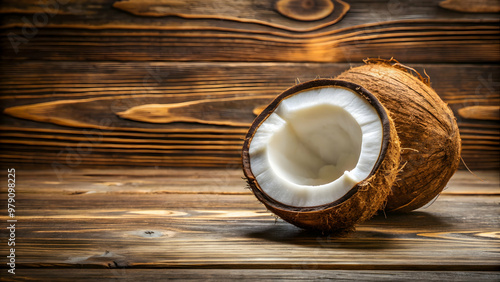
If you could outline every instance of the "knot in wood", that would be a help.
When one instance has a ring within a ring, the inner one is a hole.
[[[334,9],[334,3],[330,0],[278,0],[275,5],[277,11],[282,15],[295,20],[304,21],[314,21],[322,19],[326,17],[332,13]]]

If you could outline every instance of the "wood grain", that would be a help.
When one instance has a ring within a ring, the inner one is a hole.
[[[328,0],[320,1],[316,0],[302,1],[281,1],[276,4],[276,12],[273,6],[273,2],[264,0],[256,1],[223,1],[213,0],[203,1],[199,0],[179,1],[166,0],[162,1],[146,1],[127,0],[114,2],[112,7],[123,10],[135,15],[149,17],[158,17],[175,16],[183,18],[196,19],[214,19],[241,22],[242,23],[253,23],[270,26],[275,28],[301,32],[314,30],[334,24],[342,19],[348,11],[350,6],[345,2],[338,0]],[[281,17],[275,13],[277,12],[287,17]]]
[[[172,168],[167,169],[157,168],[109,168],[105,170],[100,170],[89,168],[74,169],[60,176],[56,170],[44,169],[37,171],[30,171],[30,178],[27,186],[23,188],[23,192],[37,194],[42,188],[45,193],[61,193],[67,195],[102,193],[125,194],[203,194],[248,195],[252,194],[243,180],[244,175],[241,169],[225,168],[184,169]],[[462,170],[456,172],[441,195],[458,196],[498,196],[499,192],[500,174],[490,171],[478,171],[473,174],[467,171]]]
[[[431,0],[409,1],[319,0],[235,1],[187,1],[85,0],[65,1],[3,0],[0,5],[0,149],[1,167],[16,167],[17,265],[16,277],[0,274],[5,281],[166,280],[283,280],[500,281],[499,233],[500,133],[497,110],[500,94],[500,30],[496,4],[485,1]],[[367,57],[397,58],[398,60],[430,75],[433,87],[456,114],[463,142],[463,158],[474,174],[460,170],[432,206],[406,215],[380,215],[358,227],[358,231],[339,238],[307,233],[271,216],[246,187],[239,168],[242,139],[250,122],[274,96],[299,81],[333,77]],[[6,189],[1,186],[0,201],[6,203]],[[0,254],[7,255],[7,244],[1,244]],[[6,173],[1,173],[0,182],[5,183]],[[5,213],[0,213],[0,221],[6,222]],[[7,238],[3,225],[0,237]]]
[[[498,250],[500,240],[498,194],[480,195],[473,192],[500,186],[498,174],[494,172],[482,172],[491,183],[484,185],[467,172],[460,173],[458,183],[470,183],[458,189],[470,194],[452,194],[457,186],[451,182],[448,194],[444,194],[427,209],[402,215],[380,215],[359,226],[356,232],[338,237],[305,232],[271,216],[245,187],[240,170],[122,169],[99,170],[95,169],[75,170],[59,181],[53,170],[31,170],[16,169],[16,180],[19,189],[16,195],[18,227],[16,255],[19,259],[18,272],[29,276],[39,274],[63,277],[75,269],[94,269],[88,273],[97,273],[101,268],[142,270],[162,268],[167,273],[172,269],[185,269],[184,275],[193,270],[209,269],[242,271],[275,269],[267,275],[278,275],[289,270],[315,271],[324,270],[350,271],[361,270],[390,275],[405,274],[400,271],[419,270],[428,272],[441,271],[463,271],[480,277],[495,278],[499,274],[483,273],[477,271],[496,271],[500,268]],[[5,200],[6,194],[2,188],[0,195]],[[55,270],[52,274],[42,273],[49,269]],[[6,251],[2,244],[0,252]]]
[[[463,14],[457,20],[457,13],[438,7],[439,1],[429,0],[410,5],[398,5],[384,1],[350,1],[351,8],[344,19],[334,24],[329,20],[341,18],[336,13],[341,5],[336,1],[333,13],[323,20],[308,22],[292,20],[274,11],[269,0],[262,5],[236,5],[230,13],[258,20],[258,15],[263,14],[268,24],[241,21],[243,18],[222,18],[214,19],[192,16],[187,17],[169,16],[162,17],[150,16],[136,16],[118,9],[110,9],[114,0],[79,2],[50,9],[34,1],[10,1],[3,1],[0,11],[2,18],[0,29],[2,36],[2,58],[10,60],[66,60],[175,61],[242,61],[357,62],[367,57],[394,57],[403,62],[458,62],[491,62],[500,60],[498,16],[491,14]],[[126,9],[134,12],[151,4],[155,5],[162,2],[146,2],[122,1],[114,4],[118,6],[131,6]],[[273,26],[268,23],[278,23],[285,20],[291,23],[285,26]],[[329,24],[318,29],[318,23],[323,21]],[[224,7],[218,10],[211,6],[210,11],[227,11]],[[289,29],[296,29],[300,26],[306,28],[303,32]],[[203,9],[195,5],[192,9]],[[207,2],[192,0],[197,3]]]
[[[458,114],[463,118],[468,119],[493,120],[500,120],[500,106],[467,106],[469,107],[465,107],[458,110]]]
[[[500,2],[496,0],[477,0],[473,1],[455,0],[445,0],[438,4],[443,8],[459,12],[476,13],[496,13],[500,12]]]
[[[333,77],[349,68],[351,64],[253,63],[178,63],[46,62],[16,62],[0,72],[2,121],[0,132],[2,147],[1,155],[7,162],[50,166],[54,164],[65,167],[102,165],[179,166],[239,166],[242,141],[249,125],[262,108],[278,94],[294,84],[296,80],[304,81],[320,77]],[[481,119],[463,115],[464,109],[489,108],[500,102],[500,86],[495,79],[499,74],[499,67],[491,65],[479,66],[474,65],[419,64],[411,66],[428,73],[437,92],[450,106],[458,119],[463,143],[463,159],[471,169],[496,169],[500,167],[500,127],[495,116],[480,112]],[[170,109],[170,115],[148,113],[151,104],[162,111]]]
[[[275,2],[275,7],[276,11],[285,16],[289,18],[301,21],[317,21],[326,17],[332,13],[340,4],[343,9],[347,12],[348,8],[350,7],[347,3],[339,2],[335,4],[329,0],[319,0],[315,1],[307,0],[280,0]]]
[[[338,62],[358,62],[367,57],[394,57],[401,61],[410,63],[425,62],[431,57],[433,62],[446,63],[470,63],[481,62],[486,63],[500,60],[500,52],[497,47],[499,39],[497,27],[498,21],[473,22],[462,25],[458,22],[443,23],[437,22],[434,27],[428,27],[429,22],[416,23],[410,20],[400,23],[388,23],[389,27],[355,27],[352,31],[345,34],[327,36],[317,39],[283,39],[272,36],[226,32],[193,31],[188,33],[179,31],[128,32],[112,30],[117,27],[111,26],[105,31],[95,30],[72,31],[70,27],[63,30],[46,28],[38,31],[35,38],[25,41],[2,41],[2,58],[9,60],[28,59],[95,61],[225,61]],[[5,39],[10,34],[22,35],[22,29],[16,28],[0,33]],[[60,40],[54,41],[54,36]]]
[[[188,122],[193,123],[204,123],[218,125],[241,126],[249,127],[252,124],[245,117],[249,115],[239,111],[236,113],[235,109],[239,109],[243,103],[246,108],[250,109],[253,115],[266,104],[273,97],[265,96],[262,97],[241,97],[204,100],[172,104],[149,104],[133,107],[123,112],[118,112],[117,115],[122,118],[138,121],[153,123]],[[255,108],[251,108],[253,103]]]
[[[448,23],[474,24],[486,20],[498,20],[495,14],[461,14],[461,19],[457,20],[457,13],[448,11],[439,7],[440,0],[424,0],[407,6],[402,3],[389,3],[383,0],[366,1],[358,0],[349,1],[350,10],[342,21],[313,32],[300,32],[274,27],[268,24],[245,22],[239,19],[219,18],[214,20],[206,19],[193,20],[195,16],[184,18],[176,16],[165,16],[169,9],[183,10],[185,15],[196,14],[192,11],[200,11],[200,14],[216,14],[226,10],[228,5],[233,8],[232,15],[241,14],[250,19],[261,17],[266,23],[283,21],[283,15],[272,11],[274,7],[272,1],[252,1],[255,5],[240,0],[236,6],[230,1],[200,1],[196,0],[184,1],[165,0],[152,2],[146,1],[137,2],[133,1],[99,0],[75,1],[71,3],[62,1],[60,5],[29,0],[4,0],[0,8],[0,13],[5,15],[2,22],[2,28],[26,27],[26,20],[22,21],[24,15],[29,22],[34,14],[45,13],[50,17],[50,22],[45,23],[44,27],[59,28],[105,29],[138,30],[185,30],[234,31],[263,34],[282,35],[288,37],[307,38],[343,32],[347,26],[369,27],[375,25],[385,26],[391,22],[403,24],[413,23],[417,25],[427,21],[430,25],[439,23],[443,24]],[[297,1],[284,1],[291,5],[295,3],[313,7],[312,2],[319,3],[329,1],[334,4],[334,11],[340,11],[346,8],[346,4],[336,0],[310,1]],[[144,11],[161,8],[164,4],[163,13],[152,13],[136,12],[143,15],[136,17],[113,6],[121,7],[131,11]],[[289,22],[301,29],[305,26],[318,24],[290,20]],[[186,3],[192,3],[191,7],[186,10]],[[267,18],[263,19],[259,14],[267,14]],[[417,19],[421,21],[404,21],[409,19]],[[297,13],[304,13],[306,9],[301,9]],[[474,2],[469,2],[469,6],[475,6]],[[289,12],[283,12],[292,16]],[[439,27],[435,24],[434,29]]]
[[[247,281],[269,281],[274,280],[289,281],[300,280],[329,281],[333,280],[348,281],[365,281],[369,280],[386,281],[449,281],[468,282],[473,281],[494,282],[498,281],[499,276],[498,272],[474,271],[403,271],[347,270],[289,269],[284,270],[278,269],[162,269],[134,269],[113,268],[109,269],[74,269],[70,271],[46,269],[23,269],[22,273],[16,274],[15,279],[8,277],[4,281],[35,280],[49,279],[53,281],[81,281],[114,280],[119,279],[127,281],[143,280],[148,281],[158,281],[162,280],[175,281],[195,281],[199,280],[210,281],[242,280]]]

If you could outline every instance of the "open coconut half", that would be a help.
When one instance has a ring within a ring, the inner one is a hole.
[[[319,79],[299,84],[290,88],[277,97],[254,121],[245,139],[242,155],[243,169],[249,185],[256,196],[268,209],[285,220],[302,228],[319,230],[329,232],[350,229],[356,224],[373,216],[383,205],[395,180],[399,164],[399,142],[393,123],[382,104],[370,93],[359,85],[339,80]]]

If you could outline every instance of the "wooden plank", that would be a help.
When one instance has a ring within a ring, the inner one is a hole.
[[[100,169],[74,169],[60,173],[56,170],[41,169],[36,171],[26,170],[21,167],[17,167],[17,171],[23,178],[24,185],[21,193],[31,193],[36,194],[40,191],[69,195],[88,194],[104,194],[108,193],[125,194],[211,194],[232,195],[251,195],[251,191],[247,188],[242,170],[233,168],[221,169],[209,168],[205,169],[153,168],[108,168],[104,170]],[[493,171],[480,171],[470,172],[463,170],[455,173],[441,195],[470,195],[495,196],[500,194],[500,173]]]
[[[244,281],[295,281],[299,280],[320,281],[330,281],[334,280],[345,281],[365,281],[369,280],[386,281],[454,281],[460,282],[481,281],[498,281],[500,273],[494,272],[458,271],[454,272],[446,271],[388,271],[326,270],[292,269],[283,270],[269,269],[170,269],[128,269],[112,268],[110,269],[73,269],[69,270],[37,269],[23,269],[18,271],[15,276],[5,277],[4,281],[34,280],[69,281],[103,281],[121,279],[128,281],[140,280],[145,281],[158,281],[162,280],[175,281],[223,281],[244,279]]]
[[[381,0],[370,1],[352,0],[348,4],[341,1],[330,1],[334,6],[327,18],[307,21],[299,19],[298,13],[305,13],[306,9],[293,11],[279,8],[271,3],[256,0],[251,3],[222,1],[213,0],[207,1],[191,0],[180,3],[149,1],[138,2],[131,0],[126,1],[104,0],[76,1],[72,3],[60,1],[59,6],[55,3],[41,3],[31,0],[5,0],[0,8],[0,13],[4,14],[6,19],[2,22],[2,27],[24,26],[23,14],[29,21],[32,15],[45,13],[50,17],[50,21],[45,23],[44,27],[101,29],[114,28],[112,29],[181,30],[219,30],[248,31],[252,33],[283,35],[289,37],[309,37],[303,31],[314,31],[318,34],[327,34],[333,30],[356,25],[377,23],[387,21],[401,21],[409,19],[423,19],[456,20],[458,12],[443,10],[441,6],[448,6],[441,0],[424,0],[412,5],[399,5]],[[472,10],[460,15],[463,23],[468,20],[497,20],[495,12],[475,14]],[[332,20],[333,16],[345,10],[349,6],[348,15],[339,22]],[[468,2],[468,9],[479,9],[482,3]],[[321,5],[319,2],[328,2],[323,0],[316,3],[316,7],[311,7],[310,12]],[[296,13],[296,19],[292,20],[292,13]],[[183,15],[168,15],[175,13]],[[136,18],[130,14],[137,14]]]
[[[440,30],[422,34],[421,30],[427,29],[429,24],[436,24],[431,29],[441,28],[442,22],[437,23],[426,21],[420,26],[420,30],[406,31],[407,27],[413,25],[413,21],[407,21],[388,28],[383,27],[367,31],[363,26],[353,27],[352,34],[345,35],[325,36],[320,43],[310,39],[289,39],[290,42],[275,42],[274,38],[262,38],[253,34],[240,36],[232,33],[195,32],[186,37],[185,33],[159,31],[153,36],[143,34],[139,32],[119,32],[85,31],[81,34],[65,30],[69,35],[62,36],[60,29],[44,29],[39,31],[36,37],[27,40],[25,44],[3,40],[0,45],[3,49],[2,58],[10,60],[41,59],[47,60],[110,61],[240,61],[349,62],[357,62],[367,57],[394,57],[406,62],[425,62],[432,58],[432,62],[456,63],[495,62],[500,61],[500,53],[497,48],[499,39],[498,30],[494,30],[498,22],[469,22],[460,30],[455,29],[462,24],[453,22],[448,23],[451,30]],[[7,30],[1,34],[3,38],[8,38],[9,34],[22,35],[22,29],[16,28]],[[54,37],[60,38],[60,41],[53,41]]]
[[[86,197],[86,194],[52,199],[51,210],[41,208],[48,198],[38,201],[19,197],[35,207],[31,208],[24,204],[19,206],[19,215],[16,255],[19,259],[18,268],[103,268],[111,266],[137,268],[232,268],[285,269],[292,268],[354,270],[416,270],[489,271],[498,270],[498,199],[473,197],[468,201],[455,197],[450,200],[443,196],[433,207],[433,211],[417,212],[403,216],[378,217],[365,224],[359,226],[356,232],[344,238],[326,237],[304,232],[284,222],[274,223],[274,219],[249,196],[226,196],[184,197],[170,195],[166,201],[157,196],[144,198],[143,203],[134,203],[133,197],[115,196],[113,200],[102,201],[103,197]],[[481,205],[480,214],[466,214],[453,207],[458,205],[469,208]],[[79,198],[65,203],[68,197]],[[6,248],[2,246],[1,253],[6,253]],[[215,204],[207,205],[208,200]],[[57,205],[60,210],[54,210]]]
[[[242,141],[249,125],[257,114],[272,98],[298,81],[305,81],[320,77],[334,77],[349,68],[351,64],[257,63],[184,63],[38,62],[9,62],[0,68],[0,86],[2,117],[0,129],[2,149],[0,156],[11,164],[58,166],[65,168],[114,165],[127,166],[239,166]],[[463,160],[472,169],[500,169],[500,128],[496,115],[462,115],[459,111],[480,107],[490,107],[500,102],[500,85],[495,79],[500,73],[500,67],[493,65],[418,64],[413,66],[429,74],[434,88],[450,106],[458,119],[463,145]],[[171,116],[144,114],[152,107],[171,110]]]
[[[462,219],[469,227],[457,219],[450,215],[431,213],[414,213],[401,217],[376,218],[365,225],[359,226],[357,231],[347,238],[334,238],[305,233],[281,221],[275,224],[272,216],[254,207],[209,209],[205,206],[195,207],[191,204],[182,210],[179,206],[156,211],[159,203],[148,198],[152,205],[149,209],[132,205],[129,210],[104,208],[99,211],[79,209],[68,213],[38,211],[38,215],[18,218],[19,236],[15,238],[20,247],[16,248],[16,255],[19,259],[19,267],[98,268],[107,267],[115,261],[121,267],[144,268],[220,268],[290,268],[355,269],[403,270],[498,270],[498,221],[473,223],[480,216],[472,216]],[[466,207],[470,207],[479,203],[490,209],[495,206],[494,201],[487,203],[475,197]],[[495,216],[490,213],[486,215],[486,220],[494,220]],[[124,205],[119,199],[114,205]],[[413,229],[412,224],[424,225]],[[187,202],[187,198],[173,197]],[[463,204],[461,200],[451,204]],[[163,205],[174,205],[169,201]],[[213,196],[206,200],[216,200]],[[2,246],[2,254],[7,251]],[[60,208],[71,209],[65,205]]]
[[[31,171],[19,169],[16,173],[16,235],[18,268],[122,268],[145,269],[155,268],[222,269],[292,269],[356,270],[494,271],[499,269],[499,195],[482,196],[478,195],[460,196],[450,194],[441,196],[434,204],[424,210],[400,215],[394,214],[380,215],[358,226],[356,233],[339,236],[324,236],[303,231],[275,218],[250,193],[227,193],[219,189],[237,185],[234,181],[241,181],[241,190],[245,185],[234,170],[230,173],[222,170],[213,175],[214,170],[166,170],[164,174],[177,176],[161,178],[159,171],[144,172],[131,170],[84,170],[65,176],[63,185],[46,171]],[[199,190],[212,176],[214,181],[224,174],[229,174],[227,186],[223,181],[214,193],[204,193]],[[184,179],[184,190],[177,193],[155,193],[162,190],[178,191],[180,179]],[[476,181],[471,175],[461,174],[468,184]],[[147,191],[142,190],[141,185],[157,186]],[[86,184],[93,187],[90,191],[79,190]],[[7,246],[1,245],[0,252],[5,254]],[[185,176],[191,173],[197,182]],[[2,188],[1,198],[5,200],[6,194]],[[153,182],[144,183],[144,177]],[[74,186],[72,194],[67,189]],[[1,220],[5,222],[6,218],[3,214]],[[493,180],[498,188],[498,180]]]
[[[33,0],[15,1],[3,1],[0,11],[2,15],[2,58],[11,60],[110,60],[133,61],[139,60],[184,61],[271,61],[324,62],[356,62],[367,57],[395,57],[404,62],[489,62],[500,60],[498,18],[496,14],[459,13],[439,7],[439,0],[429,0],[410,5],[399,5],[385,1],[349,1],[349,5],[339,0],[329,2],[334,4],[333,12],[324,18],[313,21],[305,21],[290,18],[290,13],[281,11],[269,1],[210,1],[182,1],[173,6],[171,2],[97,0],[64,4],[45,7],[42,3]]]

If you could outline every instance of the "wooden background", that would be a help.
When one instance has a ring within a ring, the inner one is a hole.
[[[0,135],[2,165],[20,164],[24,167],[50,167],[62,172],[74,168],[124,166],[215,167],[238,167],[243,136],[256,114],[275,96],[295,83],[321,77],[333,77],[368,57],[394,58],[429,75],[434,88],[453,110],[458,120],[463,141],[463,159],[471,169],[500,169],[500,79],[500,62],[499,2],[495,0],[470,1],[458,0],[436,1],[431,0],[349,1],[330,0],[276,1],[261,0],[249,1],[192,0],[181,1],[97,0],[84,1],[54,0],[5,0],[0,4],[2,49],[0,72],[1,116]]]
[[[3,184],[1,190],[0,274],[6,281],[84,281],[107,280],[148,281],[204,279],[213,281],[242,279],[266,281],[305,279],[309,280],[452,281],[498,281],[500,277],[500,180],[498,172],[500,168],[500,4],[498,0],[387,0],[381,1],[299,0],[122,0],[4,0],[0,2],[1,63],[0,68],[0,167],[16,168],[16,275],[7,274],[7,190]],[[440,197],[429,208],[406,214],[381,214],[357,227],[357,231],[340,237],[306,232],[273,217],[245,186],[240,165],[242,139],[254,117],[272,98],[297,82],[322,77],[334,77],[368,57],[395,58],[421,72],[425,70],[438,94],[450,105],[458,120],[463,142],[463,159],[476,174],[459,170]],[[7,173],[0,173],[0,183],[7,183]]]

